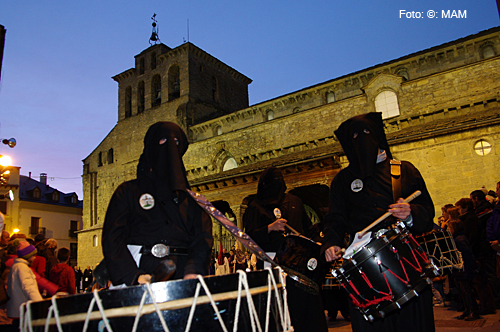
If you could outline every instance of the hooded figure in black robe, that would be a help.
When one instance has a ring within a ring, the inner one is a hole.
[[[304,206],[300,198],[285,192],[287,188],[281,170],[274,167],[268,167],[260,176],[256,198],[250,203],[243,216],[243,221],[246,233],[266,252],[277,252],[285,240],[284,233],[285,229],[284,222],[303,235],[308,236],[311,222],[305,211]],[[287,277],[288,306],[292,325],[297,332],[327,332],[327,325],[320,294],[313,295],[307,292],[300,287],[295,280]],[[280,209],[282,219],[277,219],[273,212],[276,207]],[[258,269],[264,267],[261,260],[257,264]]]
[[[212,223],[210,218],[186,191],[189,187],[182,158],[188,147],[187,137],[179,126],[170,122],[158,122],[149,128],[144,139],[144,149],[137,167],[137,179],[122,183],[115,191],[110,201],[103,226],[102,245],[105,262],[113,285],[130,285],[138,283],[139,275],[152,275],[162,260],[168,259],[174,262],[176,266],[175,274],[172,279],[193,278],[196,274],[207,275],[212,245]],[[156,244],[163,244],[175,249],[175,253],[163,258],[158,258],[151,254],[151,248]]]
[[[393,215],[373,228],[372,232],[392,225],[399,219],[404,221],[411,233],[418,235],[433,230],[434,206],[423,179],[418,170],[409,162],[401,161],[401,198],[394,200],[392,189],[392,180],[390,170],[390,161],[392,157],[384,131],[381,113],[370,113],[354,117],[343,122],[335,132],[349,161],[349,166],[339,172],[331,182],[329,212],[325,217],[325,240],[322,249],[325,253],[326,260],[330,261],[339,258],[338,252],[343,243],[345,233],[350,234],[351,242],[356,232],[362,230],[389,210]],[[382,319],[376,320],[372,323],[367,322],[358,310],[351,308],[351,315],[353,331],[434,331],[434,324],[432,302],[432,294],[429,287],[418,298],[414,298],[403,305],[402,309],[394,311]],[[423,193],[409,203],[402,203],[402,199],[412,195],[417,189]]]
[[[282,215],[282,219],[285,219],[287,224],[302,234],[307,234],[309,228],[311,223],[305,211],[302,201],[297,197],[293,195],[285,193],[287,188],[280,170],[274,167],[270,167],[263,171],[259,179],[257,193],[257,197],[250,203],[243,216],[243,221],[246,233],[266,252],[277,252],[281,245],[285,239],[283,232],[273,230],[269,232],[268,227],[276,221],[276,217],[273,212],[275,208],[279,208]]]

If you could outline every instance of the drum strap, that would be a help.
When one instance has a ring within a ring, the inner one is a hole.
[[[398,198],[402,197],[401,182],[401,161],[391,159],[390,161],[391,169],[392,189],[394,202],[396,202]]]

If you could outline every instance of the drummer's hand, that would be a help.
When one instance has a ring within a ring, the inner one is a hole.
[[[342,257],[341,255],[342,253],[341,248],[337,246],[333,246],[326,249],[325,254],[325,258],[327,262],[331,262],[338,259]]]
[[[410,204],[408,203],[404,203],[404,199],[403,198],[399,198],[397,202],[397,203],[390,205],[389,208],[391,208],[387,211],[391,213],[397,218],[403,220],[407,219],[411,212]]]
[[[196,279],[198,275],[196,274],[188,274],[184,276],[183,279],[185,280],[192,279]]]
[[[143,274],[139,276],[137,280],[138,284],[147,284],[145,283],[151,282],[151,275],[149,274]]]
[[[275,220],[274,222],[268,225],[268,233],[270,233],[272,231],[284,231],[285,229],[285,225],[287,222],[287,220],[286,220],[282,218]]]
[[[490,245],[493,246],[500,244],[499,243],[499,241],[497,240],[492,240],[494,241],[490,241]]]

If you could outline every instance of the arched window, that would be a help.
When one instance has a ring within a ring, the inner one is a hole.
[[[216,132],[217,136],[223,135],[222,134],[222,130],[221,126],[217,126],[216,128]]]
[[[132,90],[131,86],[127,86],[125,90],[125,118],[127,118],[131,116],[132,114]]]
[[[177,65],[173,65],[169,68],[168,75],[168,100],[170,101],[180,97],[180,79],[179,68]]]
[[[382,113],[382,118],[385,119],[393,117],[400,115],[400,109],[399,111],[398,101],[396,93],[390,90],[384,90],[376,96],[375,101],[375,107],[376,111]]]
[[[93,247],[97,247],[99,245],[98,240],[98,236],[96,235],[93,236],[92,245]]]
[[[274,119],[274,112],[272,110],[268,110],[266,116],[267,114],[267,120],[269,121]]]
[[[218,82],[215,76],[213,76],[212,79],[212,97],[214,102],[218,102],[219,100]]]
[[[137,112],[140,113],[144,112],[145,108],[145,88],[144,81],[140,81],[137,88]]]
[[[490,58],[495,56],[495,50],[493,46],[491,45],[487,45],[482,48],[482,55],[484,59]]]
[[[329,103],[335,102],[335,93],[332,91],[328,91],[326,94],[326,102]]]
[[[228,159],[227,159],[223,167],[223,171],[225,171],[239,167],[238,166],[236,160],[232,157]]]
[[[152,79],[151,99],[151,103],[152,107],[159,106],[161,103],[161,79],[160,75],[154,75]]]
[[[151,68],[152,70],[156,69],[157,63],[156,58],[156,54],[154,51],[151,55]]]

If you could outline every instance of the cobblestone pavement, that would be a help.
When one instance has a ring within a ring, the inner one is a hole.
[[[434,307],[434,313],[436,332],[468,332],[472,331],[487,332],[500,332],[500,309],[497,309],[497,314],[482,316],[482,319],[476,321],[466,322],[453,318],[457,316],[461,313],[450,309],[447,307]],[[328,323],[328,328],[329,332],[350,332],[352,331],[350,323],[345,321],[339,312],[337,317],[337,321]]]

